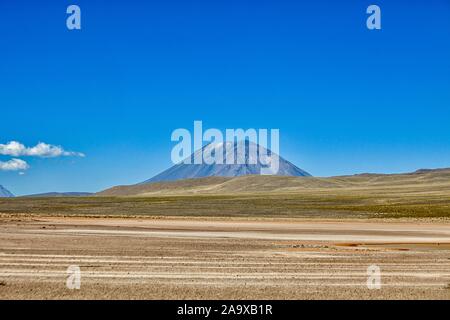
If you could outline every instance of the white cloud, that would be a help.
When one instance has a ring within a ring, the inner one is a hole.
[[[15,158],[5,162],[0,161],[0,170],[7,171],[27,170],[29,167],[29,165],[24,161],[20,159],[15,159]]]
[[[16,141],[12,141],[6,144],[0,144],[0,155],[5,155],[18,157],[19,156],[26,156],[45,157],[49,158],[52,157],[69,156],[73,156],[84,157],[85,155],[79,152],[65,151],[61,146],[57,146],[48,144],[41,142],[33,147],[27,147],[21,143]]]

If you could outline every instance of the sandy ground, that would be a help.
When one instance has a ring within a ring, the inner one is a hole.
[[[0,218],[0,299],[238,299],[446,299],[450,299],[450,224],[446,222],[389,221],[273,220],[187,218],[135,219],[56,218],[22,219]],[[81,289],[71,291],[66,287],[67,269],[72,264],[81,268]],[[377,265],[381,270],[381,290],[369,290],[367,286],[367,267]]]

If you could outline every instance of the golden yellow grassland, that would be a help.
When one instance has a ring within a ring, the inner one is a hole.
[[[257,217],[360,218],[450,218],[450,169],[422,171],[416,173],[392,175],[364,175],[326,178],[259,176],[247,176],[235,178],[210,178],[144,185],[125,186],[117,187],[103,191],[92,197],[54,198],[22,198],[0,199],[0,214],[15,215],[100,216],[195,216],[228,217]]]

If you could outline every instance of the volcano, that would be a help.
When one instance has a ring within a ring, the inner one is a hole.
[[[9,198],[10,197],[14,197],[14,195],[8,190],[1,185],[0,186],[0,197],[6,198],[5,197]]]
[[[227,142],[220,145],[223,155],[224,160],[233,152],[235,162],[230,164],[226,163],[220,164],[215,163],[211,164],[207,164],[203,162],[200,164],[194,164],[194,160],[209,152],[213,149],[217,150],[217,144],[208,144],[201,149],[191,154],[187,160],[175,165],[150,179],[140,183],[144,184],[156,182],[161,182],[210,177],[235,177],[247,175],[259,175],[267,169],[266,161],[260,161],[261,155],[267,155],[267,158],[272,159],[277,156],[279,160],[277,171],[270,174],[278,176],[311,176],[309,173],[301,169],[270,150],[247,140],[237,142]]]

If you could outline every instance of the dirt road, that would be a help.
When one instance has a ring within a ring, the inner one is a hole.
[[[85,298],[108,299],[266,299],[377,299],[450,298],[450,224],[446,222],[351,221],[243,219],[173,218],[143,219],[47,218],[32,219],[2,218],[0,222],[0,299],[81,299]],[[79,266],[81,271],[81,289],[69,290],[66,286],[67,268],[71,265]],[[367,267],[375,265],[381,269],[381,290],[370,290],[367,286]]]

